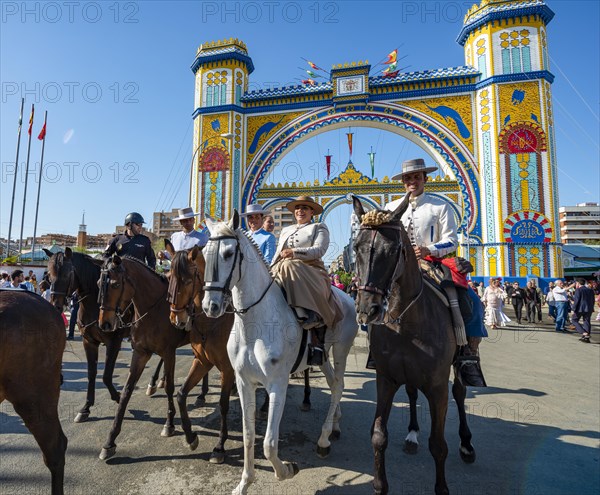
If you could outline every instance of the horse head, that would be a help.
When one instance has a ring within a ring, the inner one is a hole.
[[[231,288],[241,279],[241,263],[243,257],[236,231],[240,224],[239,214],[235,209],[233,215],[228,223],[218,222],[207,216],[206,221],[210,234],[209,240],[203,250],[206,265],[204,277],[204,296],[202,302],[202,307],[207,316],[215,318],[223,315],[231,299]],[[235,266],[239,266],[238,271]]]
[[[205,262],[201,249],[197,246],[189,250],[174,252],[172,245],[167,248],[172,257],[167,300],[170,304],[170,323],[179,329],[191,326],[196,315],[196,307],[200,307],[205,268]]]
[[[408,199],[402,202],[394,212],[383,210],[374,210],[365,212],[362,204],[357,197],[353,196],[354,211],[361,225],[354,242],[354,248],[356,256],[356,269],[358,280],[358,288],[356,300],[357,321],[362,324],[381,323],[388,308],[388,299],[393,284],[403,273],[408,257],[414,254],[408,242],[408,238],[400,220],[402,215],[408,206]]]
[[[62,312],[64,307],[67,303],[67,298],[73,293],[76,288],[76,275],[72,260],[72,250],[67,247],[64,253],[60,252],[54,253],[45,249],[43,250],[50,259],[48,265],[48,274],[50,282],[50,286],[51,302],[58,311]]]
[[[98,324],[103,331],[108,332],[116,331],[121,326],[125,326],[122,317],[131,303],[135,292],[133,286],[127,277],[126,271],[119,256],[115,254],[111,259],[107,260],[101,271],[100,279],[98,283],[100,289],[98,297],[98,302],[100,309],[98,320]]]

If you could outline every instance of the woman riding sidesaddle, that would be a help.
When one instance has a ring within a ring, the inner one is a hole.
[[[293,213],[297,223],[282,229],[272,265],[272,272],[279,285],[285,290],[288,302],[295,312],[300,324],[306,329],[311,329],[312,355],[309,359],[309,364],[322,365],[325,356],[323,347],[326,328],[331,328],[343,318],[342,310],[332,293],[330,280],[322,259],[329,246],[329,231],[324,223],[312,223],[313,216],[322,213],[323,208],[311,198],[307,196],[301,196],[286,204],[287,209]]]

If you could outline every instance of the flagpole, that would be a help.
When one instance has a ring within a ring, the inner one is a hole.
[[[21,255],[23,236],[24,223],[25,213],[26,199],[28,179],[29,164],[31,143],[32,129],[34,113],[34,104],[32,104],[32,109],[28,134],[29,133],[26,165],[25,183],[23,201],[22,216],[20,233],[19,246],[19,253],[18,257],[22,256]]]
[[[20,113],[18,131],[18,135],[16,152],[15,169],[14,175],[12,196],[8,231],[7,250],[5,258],[10,256],[10,248],[12,225],[14,206],[15,195],[17,178],[18,174],[18,166],[20,146],[20,141],[22,125],[22,121],[24,104],[24,98],[22,97]]]
[[[45,111],[44,125],[40,134],[42,137],[42,144],[41,157],[39,178],[37,196],[35,215],[33,236],[32,245],[32,262],[33,260],[35,251],[36,237],[38,215],[40,195],[41,186],[42,182],[42,173],[44,156],[45,142],[46,133],[47,111]]]

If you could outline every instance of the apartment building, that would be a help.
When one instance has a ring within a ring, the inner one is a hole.
[[[559,208],[559,219],[562,242],[567,244],[574,243],[582,243],[587,240],[592,240],[600,243],[600,207],[598,203],[586,202],[588,203],[580,203],[575,206],[565,206]]]

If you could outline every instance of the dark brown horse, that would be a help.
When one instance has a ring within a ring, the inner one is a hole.
[[[191,424],[187,409],[187,397],[190,391],[215,365],[221,374],[221,392],[220,396],[221,426],[219,441],[211,455],[211,462],[222,463],[225,455],[224,444],[228,437],[227,417],[231,392],[234,386],[235,376],[227,351],[227,344],[234,318],[231,312],[218,319],[208,318],[201,309],[201,302],[204,294],[202,290],[204,277],[205,263],[200,249],[196,246],[189,251],[174,252],[170,242],[166,247],[173,257],[169,284],[170,322],[178,328],[187,328],[191,333],[191,343],[195,356],[188,374],[177,395],[177,399],[187,443],[193,451],[198,445],[197,433],[191,431]]]
[[[90,408],[95,404],[95,388],[99,350],[99,346],[104,344],[106,348],[105,364],[102,379],[110,394],[111,399],[118,403],[121,396],[113,384],[113,375],[116,362],[123,338],[129,337],[130,328],[126,325],[108,333],[100,330],[98,323],[99,306],[98,301],[98,281],[100,277],[102,262],[82,253],[73,252],[69,247],[63,252],[54,253],[44,250],[50,258],[48,265],[48,271],[51,284],[51,302],[62,313],[68,297],[76,290],[79,298],[79,308],[77,316],[77,322],[81,335],[87,362],[88,382],[86,401],[75,418],[77,423],[86,421],[90,415]]]
[[[57,410],[59,399],[61,379],[61,367],[66,338],[63,320],[50,304],[39,296],[26,291],[14,290],[0,290],[0,404],[6,399],[10,402],[34,437],[42,452],[44,461],[51,473],[52,495],[63,495],[65,456],[67,441],[60,424]]]
[[[385,452],[388,442],[387,423],[396,391],[405,383],[411,404],[411,424],[407,444],[414,443],[418,429],[416,421],[416,405],[417,389],[422,391],[428,400],[431,418],[430,451],[435,461],[436,472],[435,493],[439,495],[449,493],[445,478],[445,462],[448,450],[444,435],[448,398],[448,385],[450,369],[457,349],[450,312],[430,286],[425,284],[415,254],[400,220],[409,203],[405,201],[393,212],[378,210],[365,213],[361,201],[354,197],[354,211],[361,223],[354,245],[359,286],[356,305],[359,322],[371,325],[370,349],[376,363],[377,405],[375,417],[371,432],[375,458],[374,493],[387,494],[389,489],[385,471]],[[455,378],[452,390],[459,412],[460,456],[467,463],[475,461],[475,452],[471,444],[471,433],[466,422],[464,407],[466,388]]]
[[[168,402],[167,419],[160,436],[169,437],[176,431],[173,422],[175,411],[173,399],[175,358],[177,348],[189,343],[189,333],[172,327],[168,319],[169,312],[167,300],[168,280],[137,259],[114,255],[103,267],[100,282],[100,311],[98,320],[100,328],[106,332],[114,331],[118,328],[119,322],[131,303],[134,308],[134,317],[131,333],[132,356],[128,375],[108,439],[101,451],[100,459],[104,460],[113,456],[116,451],[116,439],[120,432],[129,400],[145,366],[153,354],[158,354],[164,362],[165,382],[165,390]]]

